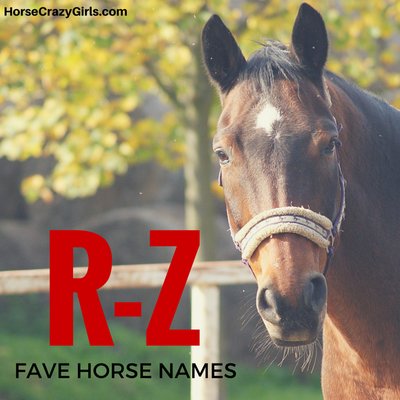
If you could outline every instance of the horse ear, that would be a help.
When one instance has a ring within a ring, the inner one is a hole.
[[[202,33],[202,40],[203,58],[210,78],[212,83],[216,84],[222,93],[225,93],[233,87],[238,76],[242,68],[246,65],[246,61],[232,34],[224,24],[219,16],[213,15],[208,21],[204,27]]]
[[[295,21],[292,33],[292,45],[291,50],[295,55],[302,66],[314,77],[321,77],[323,68],[327,59],[328,49],[328,38],[325,25],[321,15],[316,10],[304,2],[300,7],[297,17]]]

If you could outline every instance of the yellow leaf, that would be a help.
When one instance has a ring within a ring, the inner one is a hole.
[[[131,121],[128,115],[124,113],[121,112],[113,116],[111,120],[111,128],[121,130],[126,129],[131,125]]]

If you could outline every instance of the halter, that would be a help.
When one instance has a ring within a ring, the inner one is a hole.
[[[328,218],[311,210],[300,207],[281,207],[262,212],[251,219],[234,235],[232,234],[232,238],[236,247],[242,254],[242,260],[244,264],[249,265],[249,259],[262,241],[274,234],[291,233],[305,237],[327,251],[327,260],[322,274],[326,276],[334,254],[334,242],[338,233],[345,214],[345,181],[339,161],[337,164],[339,179],[340,195],[340,203],[338,212],[332,221]],[[219,185],[222,187],[222,171],[220,170],[218,178]],[[232,233],[230,221],[228,215],[228,222]]]

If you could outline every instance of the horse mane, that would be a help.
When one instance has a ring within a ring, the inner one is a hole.
[[[354,83],[325,69],[324,73],[325,77],[344,92],[357,106],[364,116],[365,120],[364,138],[368,136],[374,141],[379,144],[378,148],[386,148],[390,153],[395,152],[393,158],[398,160],[399,158],[397,154],[400,149],[400,112],[387,101],[381,97],[367,90],[361,88]],[[371,151],[375,151],[377,147],[373,147]],[[383,133],[385,136],[385,141],[383,138]]]
[[[241,81],[247,80],[254,84],[257,88],[263,91],[269,91],[274,85],[275,80],[280,79],[290,80],[296,83],[301,79],[302,73],[304,73],[303,69],[294,57],[288,48],[279,41],[270,40],[264,43],[258,43],[263,46],[248,59],[246,67],[241,72],[239,79]]]

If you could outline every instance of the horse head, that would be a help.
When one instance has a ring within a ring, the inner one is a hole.
[[[306,3],[300,7],[292,32],[292,42],[289,48],[277,42],[268,42],[258,51],[246,60],[232,34],[217,15],[212,16],[204,28],[202,38],[204,61],[211,81],[217,87],[223,108],[213,142],[213,149],[219,159],[228,219],[233,239],[256,278],[258,287],[256,304],[259,313],[274,343],[280,346],[296,346],[313,342],[319,334],[326,312],[327,293],[326,268],[333,249],[333,240],[343,218],[344,204],[344,187],[338,160],[339,133],[340,129],[331,111],[331,100],[324,76],[324,68],[328,51],[327,33],[321,15]]]

